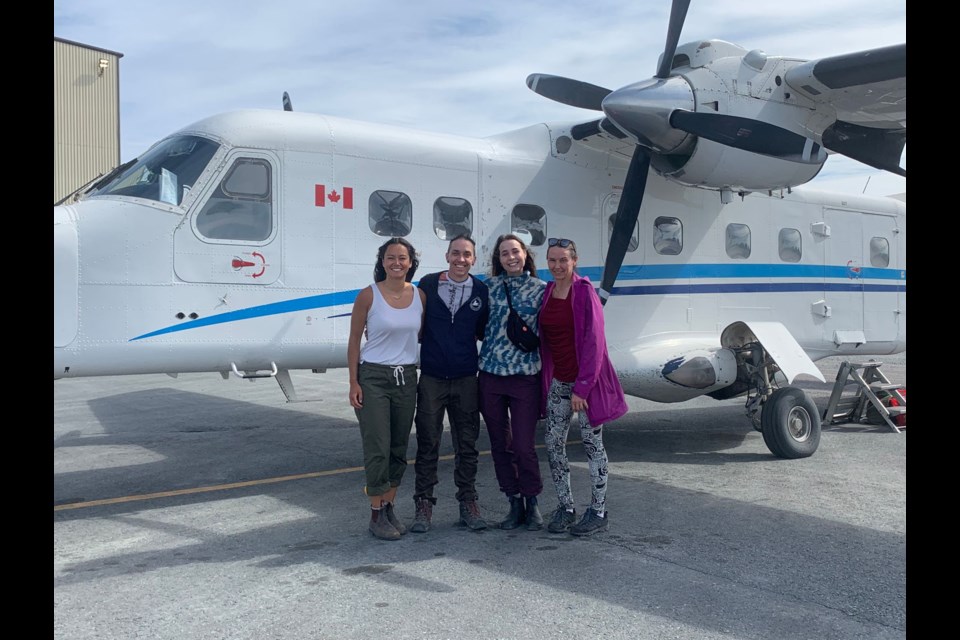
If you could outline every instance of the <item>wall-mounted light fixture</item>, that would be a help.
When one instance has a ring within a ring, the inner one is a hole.
[[[108,59],[100,58],[98,64],[99,73],[98,74],[99,76],[103,76],[104,72],[109,65]]]

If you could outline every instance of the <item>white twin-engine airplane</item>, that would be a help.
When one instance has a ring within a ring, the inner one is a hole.
[[[816,177],[831,152],[904,176],[900,163],[906,135],[906,44],[809,61],[777,57],[715,39],[677,45],[689,1],[674,1],[665,48],[653,77],[612,91],[579,81],[536,73],[526,80],[531,90],[556,101],[601,112],[594,121],[540,124],[481,139],[435,134],[295,112],[284,94],[284,110],[232,112],[207,118],[176,132],[54,209],[54,378],[153,373],[212,372],[249,378],[275,377],[289,400],[297,400],[288,371],[345,367],[350,311],[357,291],[371,283],[377,247],[388,237],[405,236],[421,253],[420,275],[444,268],[448,240],[463,232],[473,233],[484,272],[497,235],[512,231],[526,234],[544,278],[547,236],[574,238],[578,243],[580,271],[601,287],[610,351],[627,394],[668,404],[706,395],[723,399],[745,394],[747,414],[773,454],[785,458],[809,457],[820,443],[820,419],[816,405],[793,381],[803,375],[825,381],[813,361],[830,356],[891,354],[906,350],[905,201],[794,189]]]

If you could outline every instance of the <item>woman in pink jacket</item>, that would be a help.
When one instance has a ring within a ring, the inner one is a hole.
[[[542,379],[541,417],[546,417],[546,446],[552,478],[558,494],[559,504],[548,525],[548,531],[583,536],[606,530],[609,522],[605,501],[608,459],[602,441],[602,425],[621,416],[628,410],[623,391],[607,351],[601,302],[589,279],[576,274],[577,250],[573,240],[551,237],[548,241],[547,264],[554,280],[547,284],[539,317],[541,343]],[[587,454],[592,482],[592,497],[590,506],[576,525],[576,512],[570,486],[566,441],[571,419],[575,413],[578,419],[583,444]]]

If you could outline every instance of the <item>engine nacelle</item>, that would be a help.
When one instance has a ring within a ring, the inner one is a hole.
[[[716,189],[729,189],[733,191],[763,191],[783,189],[800,185],[812,180],[820,171],[827,157],[824,151],[821,162],[815,164],[801,163],[756,154],[700,138],[697,142],[693,153],[684,160],[679,156],[662,157],[653,156],[652,166],[660,175],[684,185]]]
[[[718,347],[716,337],[701,339],[694,337],[665,338],[659,335],[655,344],[641,344],[627,350],[610,349],[610,357],[617,371],[625,393],[653,401],[669,403],[685,401],[724,388],[735,382],[737,374],[736,358],[732,350]]]
[[[719,40],[707,40],[678,46],[674,69],[688,83],[695,98],[695,111],[742,117],[770,123],[804,135],[809,135],[814,115],[809,100],[788,91],[781,78],[798,61],[768,56],[760,51],[747,51],[741,47]],[[699,137],[693,149],[685,149],[683,154],[654,159],[653,166],[662,175],[685,185],[740,191],[761,191],[783,189],[800,185],[812,180],[820,171],[829,156],[814,135],[805,147],[801,161],[756,154]]]

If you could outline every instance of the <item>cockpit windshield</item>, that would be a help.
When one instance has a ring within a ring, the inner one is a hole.
[[[193,186],[219,147],[218,143],[198,136],[182,135],[163,140],[103,185],[96,185],[95,189],[88,193],[87,197],[115,195],[143,198],[178,205]]]

